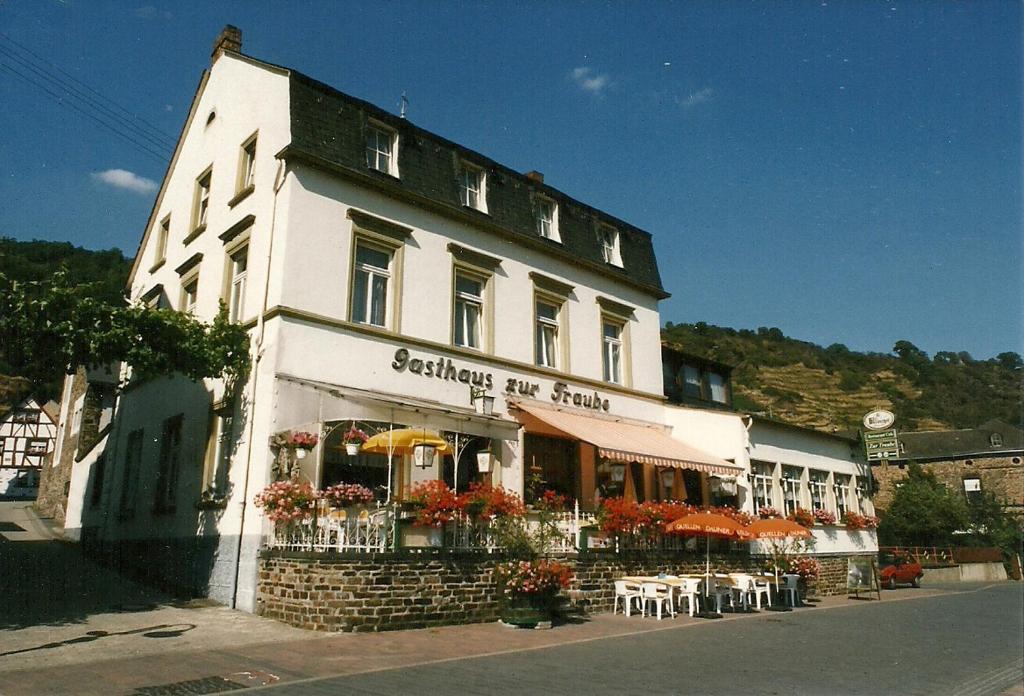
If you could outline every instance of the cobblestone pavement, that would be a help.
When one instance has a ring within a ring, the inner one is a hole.
[[[987,588],[958,586],[884,592],[882,602],[828,598],[814,607],[783,614],[765,612],[707,621],[685,617],[662,621],[605,615],[546,631],[521,631],[490,624],[374,634],[312,634],[221,607],[190,608],[161,605],[151,611],[90,616],[87,623],[0,632],[0,653],[10,652],[8,639],[26,636],[25,630],[51,631],[49,642],[27,645],[31,650],[0,656],[0,694],[158,694],[211,693],[261,685],[284,694],[368,693],[638,693],[891,693],[954,693],[949,685],[973,686],[966,694],[994,694],[1020,680],[1020,666],[1011,657],[1020,654],[1020,585],[1008,584]],[[196,627],[183,632],[171,622],[183,615]],[[144,632],[110,630],[123,620]],[[111,634],[90,642],[88,632],[99,630]]]
[[[947,594],[922,595],[915,601],[836,603],[786,614],[765,614],[668,630],[595,640],[583,640],[555,646],[328,679],[315,679],[259,689],[275,696],[334,694],[573,694],[776,694],[951,694],[969,696],[1018,692],[1024,676],[1024,642],[1021,585],[1003,584]]]
[[[365,693],[605,693],[812,694],[951,693],[1024,695],[1021,683],[1022,584],[938,585],[882,592],[882,602],[833,597],[797,612],[730,615],[716,622],[682,617],[660,621],[603,614],[545,631],[512,630],[493,623],[375,634],[314,634],[270,620],[202,602],[181,603],[130,581],[82,556],[77,545],[49,540],[41,533],[17,542],[0,537],[0,696],[47,694],[169,696],[256,688],[287,694]],[[19,511],[18,525],[37,528]]]

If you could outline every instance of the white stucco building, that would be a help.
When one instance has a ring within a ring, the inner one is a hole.
[[[168,172],[159,191],[130,276],[130,299],[213,318],[223,301],[231,318],[250,329],[253,363],[247,381],[233,397],[216,379],[200,384],[170,377],[130,386],[121,394],[105,444],[103,485],[76,471],[73,485],[96,502],[78,507],[82,538],[144,562],[159,580],[196,589],[241,609],[253,609],[258,552],[269,525],[251,501],[276,476],[269,438],[284,431],[311,431],[324,438],[302,465],[302,474],[319,487],[343,480],[373,487],[381,500],[399,498],[417,481],[440,478],[461,489],[473,480],[492,482],[530,496],[528,473],[591,509],[597,497],[649,488],[656,466],[739,475],[743,466],[686,444],[684,435],[665,426],[657,301],[665,298],[649,234],[547,186],[538,172],[523,174],[298,73],[242,55],[240,31],[228,27],[216,43],[211,67],[202,77]],[[427,467],[414,466],[410,456],[345,455],[339,435],[352,426],[372,431],[404,426],[441,432],[460,444],[462,458],[444,457]],[[475,454],[488,449],[495,457],[490,471],[480,471]]]
[[[34,499],[38,490],[41,469],[47,456],[52,452],[56,435],[57,405],[52,402],[42,406],[31,397],[21,401],[0,419],[0,499]]]

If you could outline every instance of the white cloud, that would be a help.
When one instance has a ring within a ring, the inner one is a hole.
[[[685,109],[689,109],[700,104],[711,101],[714,95],[714,90],[708,86],[698,91],[690,94],[686,97],[678,100],[679,104]]]
[[[582,89],[596,95],[600,95],[611,83],[608,75],[596,73],[589,67],[576,67],[570,73],[571,79]]]
[[[93,180],[117,188],[123,189],[142,194],[150,193],[156,191],[158,185],[154,181],[126,170],[116,168],[90,174]]]

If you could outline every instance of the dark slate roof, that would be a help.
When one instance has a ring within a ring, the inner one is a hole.
[[[662,285],[650,234],[616,218],[577,201],[555,189],[512,170],[480,154],[420,128],[369,103],[350,96],[298,72],[290,71],[291,141],[280,156],[302,160],[377,187],[390,194],[462,219],[534,247],[542,248],[662,298],[668,296]],[[400,179],[368,168],[365,161],[365,133],[369,118],[395,130],[399,136],[398,165]],[[464,207],[460,202],[457,174],[460,159],[480,167],[487,172],[487,214]],[[561,244],[536,235],[533,209],[536,192],[558,202]],[[598,222],[614,226],[619,232],[622,269],[603,261],[597,235]]]
[[[1020,452],[1024,449],[1024,431],[1016,427],[994,419],[974,429],[939,431],[899,432],[899,438],[902,448],[901,459],[938,459],[974,455]],[[1002,436],[1002,445],[994,446],[990,438],[994,432]]]

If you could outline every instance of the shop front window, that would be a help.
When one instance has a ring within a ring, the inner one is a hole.
[[[489,474],[479,472],[477,454],[488,451],[490,447],[490,442],[488,438],[460,435],[458,446],[459,460],[457,470],[455,464],[455,446],[452,454],[443,456],[443,480],[449,487],[461,493],[467,491],[470,485],[474,483],[482,483],[490,478]],[[454,443],[453,439],[449,437],[449,443]]]
[[[323,457],[322,462],[321,489],[340,483],[353,483],[362,485],[372,490],[376,501],[385,502],[388,496],[388,458],[386,454],[361,453],[352,456],[348,455],[342,442],[342,437],[352,424],[352,421],[327,423],[329,434],[322,446]],[[367,422],[359,421],[356,426],[371,436],[377,432],[401,428],[401,425],[382,422]],[[401,459],[401,455],[396,455],[393,469],[397,470],[398,463]]]
[[[551,490],[572,500],[578,499],[579,476],[578,441],[527,434],[524,441],[524,459],[526,483],[526,503],[531,503],[546,490]]]

